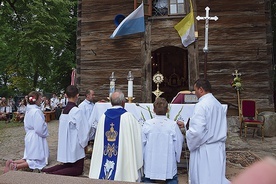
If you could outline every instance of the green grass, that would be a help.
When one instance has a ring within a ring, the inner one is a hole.
[[[5,130],[3,129],[8,128],[17,127],[24,126],[24,123],[22,122],[11,121],[8,123],[7,123],[4,121],[0,121],[0,130]]]

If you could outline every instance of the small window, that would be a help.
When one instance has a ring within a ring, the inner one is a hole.
[[[169,5],[170,3],[169,10],[169,14],[171,15],[182,14],[186,14],[185,5],[185,1],[183,0],[169,0]]]
[[[152,15],[157,16],[161,16],[168,15],[168,0],[154,0],[153,3],[153,10],[154,14]]]
[[[186,4],[185,6],[186,1],[184,0],[153,0],[152,8],[153,8],[152,12],[153,16],[159,16],[176,15],[180,15],[186,14]]]
[[[145,16],[159,16],[178,15],[185,15],[187,11],[186,8],[186,0],[144,0],[144,8]],[[142,2],[142,0],[134,0],[134,9],[136,9]]]

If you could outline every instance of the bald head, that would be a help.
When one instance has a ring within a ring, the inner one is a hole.
[[[118,105],[124,107],[125,101],[124,94],[121,92],[123,91],[117,90],[113,93],[112,93],[111,97],[110,101],[111,99],[111,105],[114,106]]]

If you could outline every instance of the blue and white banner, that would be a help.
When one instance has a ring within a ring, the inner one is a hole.
[[[114,31],[110,38],[113,38],[117,36],[120,36],[132,34],[143,32],[145,31],[144,12],[144,10],[143,1],[140,6],[123,20],[119,25]]]

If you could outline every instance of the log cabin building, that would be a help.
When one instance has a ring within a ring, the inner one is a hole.
[[[156,89],[156,85],[153,81],[153,75],[159,72],[164,76],[164,80],[160,85],[160,90],[164,92],[161,96],[171,101],[178,92],[184,90],[193,90],[193,82],[200,77],[204,77],[204,62],[207,61],[206,74],[212,85],[213,93],[221,102],[229,105],[229,109],[237,107],[237,92],[230,84],[233,79],[232,73],[238,70],[241,74],[243,90],[240,95],[241,99],[255,99],[259,109],[274,110],[273,87],[274,74],[273,66],[273,43],[271,23],[271,2],[267,0],[234,0],[230,1],[212,0],[192,0],[194,16],[206,16],[205,7],[210,7],[210,16],[218,16],[218,21],[209,21],[209,50],[207,56],[203,51],[205,40],[205,21],[195,21],[195,30],[199,33],[196,41],[187,47],[183,46],[180,38],[174,26],[190,12],[189,0],[144,0],[145,22],[146,29],[144,33],[121,36],[109,39],[115,29],[114,18],[120,14],[127,16],[140,5],[141,0],[78,0],[77,52],[77,85],[82,93],[90,87],[94,90],[99,99],[106,99],[109,94],[109,77],[113,71],[116,78],[116,89],[121,89],[126,95],[128,86],[127,75],[130,70],[134,76],[134,102],[154,102],[155,96],[151,93]]]

